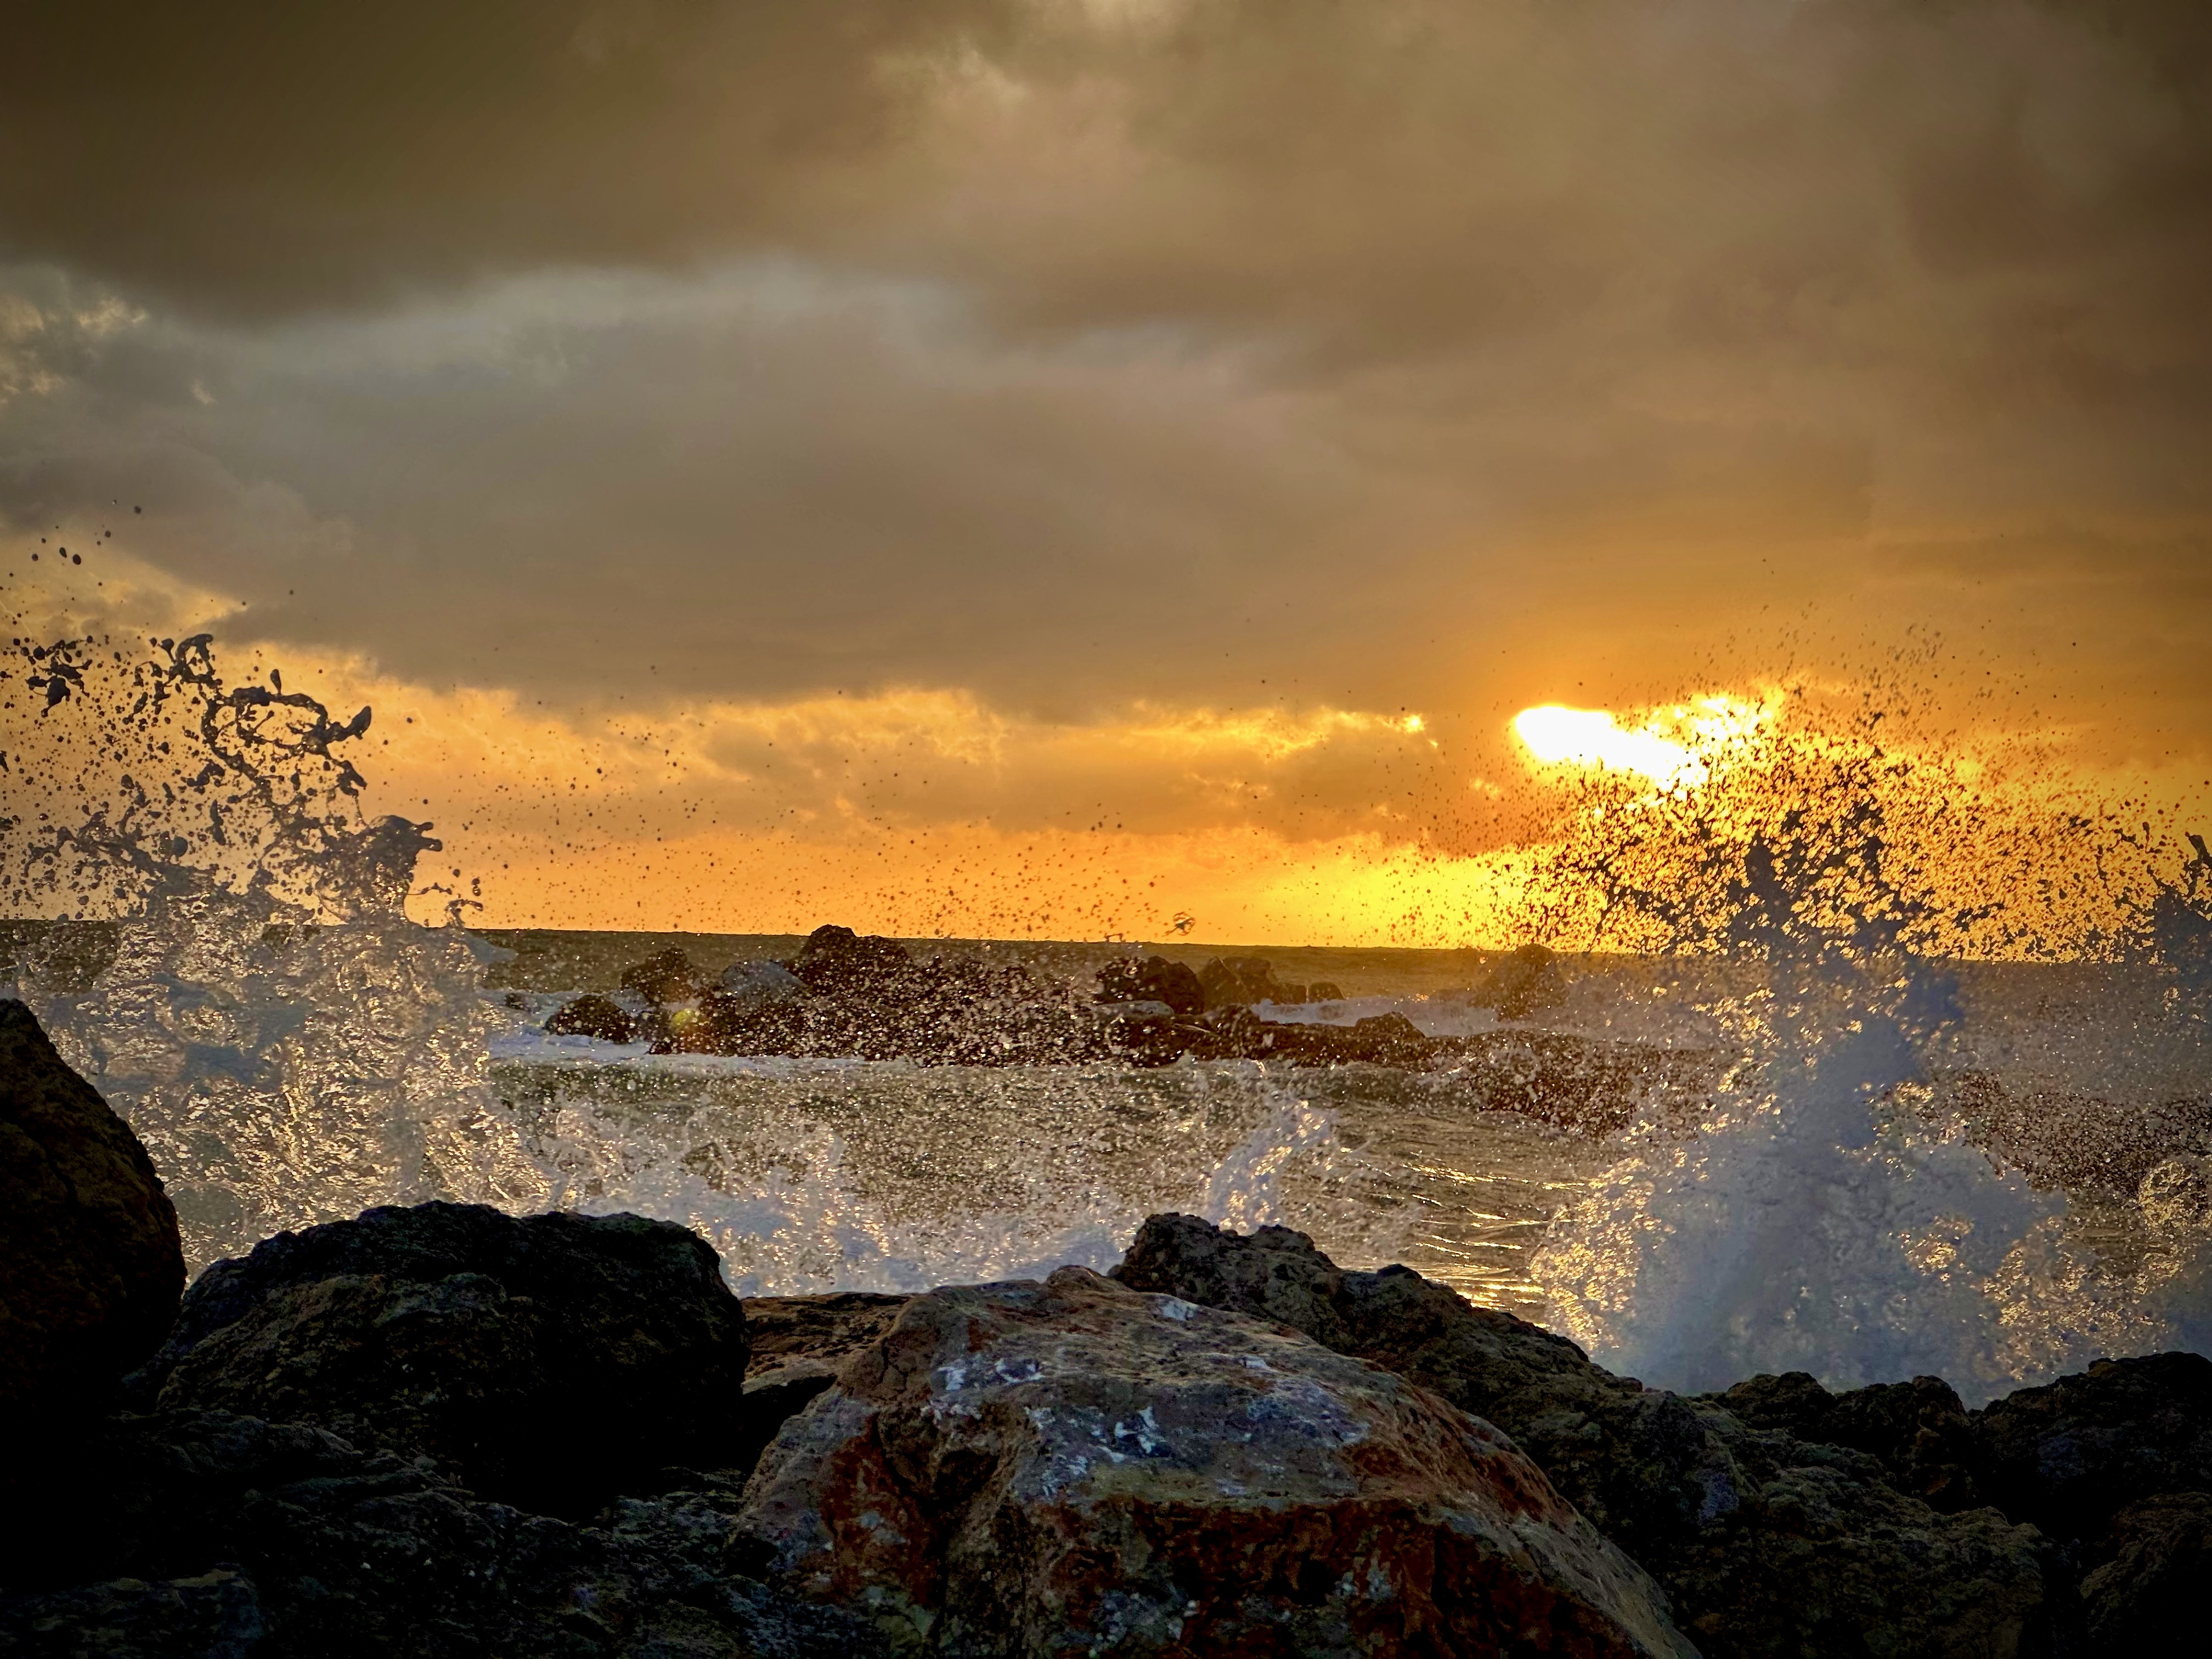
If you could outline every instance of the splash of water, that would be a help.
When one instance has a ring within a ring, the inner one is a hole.
[[[1607,1364],[1678,1390],[1715,1389],[1755,1372],[1805,1369],[1838,1388],[1936,1372],[1977,1400],[2109,1354],[2200,1343],[2199,1255],[2171,1253],[2130,1280],[2110,1273],[2075,1236],[2064,1193],[2037,1190],[1973,1146],[1919,1120],[1910,1102],[1963,1024],[1950,960],[1993,950],[2032,957],[2139,951],[2202,914],[2196,897],[2156,878],[2152,843],[2078,814],[2021,822],[1878,741],[1871,717],[1842,731],[1781,727],[1710,756],[1693,781],[1639,791],[1614,781],[1583,803],[1549,873],[1548,921],[1578,913],[1594,935],[1613,927],[1644,945],[1723,957],[1734,983],[1710,1008],[1747,1057],[1689,1139],[1650,1127],[1591,1194],[1556,1221],[1534,1265],[1557,1324]],[[1990,870],[2010,863],[2044,871],[2039,909],[1991,892]],[[2052,902],[2051,869],[2094,870],[2100,910]],[[2137,854],[2131,880],[2112,879],[2115,847]]]
[[[401,914],[430,826],[359,813],[362,777],[340,750],[369,729],[369,709],[341,722],[312,697],[270,684],[227,684],[204,636],[151,641],[142,655],[87,637],[15,644],[16,673],[32,702],[10,725],[11,798],[38,804],[0,819],[9,908],[63,920],[117,917],[114,955],[87,988],[73,988],[48,959],[74,943],[67,925],[49,931],[19,966],[19,985],[67,1058],[132,1125],[169,1184],[193,1269],[279,1230],[350,1215],[372,1204],[444,1197],[529,1206],[549,1191],[485,1082],[489,1013],[477,992],[483,949],[459,931],[419,928]]]

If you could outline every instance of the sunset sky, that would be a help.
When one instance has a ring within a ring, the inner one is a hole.
[[[1164,935],[1183,912],[1200,939],[1503,942],[1496,896],[1546,808],[1542,771],[1687,700],[1882,683],[1931,730],[2032,744],[2074,777],[2197,811],[2212,744],[2212,9],[2172,0],[506,0],[359,7],[83,3],[18,11],[0,54],[0,556],[15,613],[58,627],[217,635],[227,658],[378,712],[360,758],[374,809],[431,819],[494,923],[787,931],[830,920],[906,933]],[[1588,711],[1542,754],[1514,717],[1544,704]]]

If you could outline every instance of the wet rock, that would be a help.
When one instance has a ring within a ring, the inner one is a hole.
[[[1644,1044],[1593,1041],[1575,1036],[1536,1030],[1483,1032],[1445,1048],[1473,1103],[1486,1109],[1514,1111],[1588,1135],[1610,1134],[1639,1120],[1690,1121],[1710,1097],[1725,1061],[1716,1051],[1667,1049]]]
[[[63,1062],[27,1006],[0,1000],[0,1413],[100,1409],[123,1374],[157,1347],[176,1310],[185,1274],[175,1213],[143,1145],[94,1089]]]
[[[769,960],[750,960],[732,963],[716,980],[714,989],[722,996],[746,1007],[788,1002],[805,994],[806,984],[783,963]]]
[[[911,1297],[902,1295],[846,1291],[800,1296],[750,1297],[744,1301],[750,1347],[749,1375],[804,1359],[835,1365],[854,1352],[873,1343],[888,1328]]]
[[[907,950],[895,940],[878,936],[860,936],[843,927],[825,924],[811,933],[791,967],[810,992],[818,994],[894,994],[903,989],[914,966]]]
[[[1063,1268],[1046,1281],[945,1289],[909,1301],[887,1334],[844,1362],[837,1384],[784,1426],[745,1490],[738,1556],[824,1604],[861,1609],[902,1645],[952,1656],[1083,1654],[1396,1655],[1482,1652],[1687,1655],[1649,1579],[1594,1532],[1496,1432],[1394,1376],[1271,1325],[1119,1286],[1082,1268]]]
[[[2082,1374],[2006,1396],[1974,1414],[1984,1496],[2016,1520],[2031,1522],[2055,1539],[2092,1536],[2123,1508],[2153,1496],[2186,1491],[2212,1491],[2212,1360],[2194,1353],[2173,1352],[2144,1358],[2095,1362]]]
[[[546,1020],[544,1029],[550,1034],[581,1036],[608,1042],[626,1043],[635,1040],[638,1025],[633,1017],[608,998],[595,994],[585,994],[565,1003]]]
[[[1651,1389],[1592,1364],[1575,1345],[1503,1312],[1479,1308],[1404,1267],[1347,1273],[1292,1231],[1269,1227],[1246,1239],[1188,1216],[1149,1218],[1114,1276],[1128,1285],[1281,1322],[1338,1350],[1387,1367],[1504,1430],[1591,1522],[1654,1574],[1673,1599],[1676,1620],[1710,1659],[1769,1655],[2013,1654],[2041,1638],[2051,1620],[2038,1536],[1989,1510],[1948,1516],[1887,1486],[1881,1464],[1862,1452],[1753,1429],[1718,1407]]]
[[[806,1659],[874,1650],[865,1631],[732,1572],[724,1554],[731,1518],[696,1492],[620,1501],[586,1526],[520,1512],[444,1483],[424,1463],[360,1449],[329,1432],[216,1412],[189,1411],[112,1420],[76,1445],[40,1504],[38,1532],[10,1561],[10,1595],[0,1595],[0,1649],[33,1653],[161,1656],[250,1654],[256,1659],[373,1659],[396,1654],[441,1659],[499,1654],[588,1656],[705,1655]]]
[[[1472,1006],[1492,1007],[1500,1021],[1526,1020],[1536,1013],[1563,1005],[1566,998],[1566,980],[1554,953],[1541,945],[1531,944],[1519,948],[1493,965],[1481,984],[1466,997]]]
[[[1335,982],[1325,981],[1315,981],[1306,988],[1307,999],[1315,1003],[1343,1000],[1344,994]]]
[[[1206,1007],[1206,994],[1198,975],[1188,966],[1156,955],[1140,960],[1126,958],[1109,963],[1097,972],[1097,1002],[1113,1004],[1149,1001],[1164,1005],[1176,1018],[1194,1018]]]
[[[2118,1511],[2102,1542],[2103,1560],[2083,1578],[2081,1593],[2084,1621],[2092,1652],[2118,1656],[2185,1652],[2204,1638],[2206,1586],[2212,1582],[2212,1493],[2191,1492],[2152,1498]]]
[[[434,1204],[370,1210],[356,1219],[272,1237],[246,1257],[211,1267],[185,1297],[171,1338],[133,1385],[164,1409],[218,1408],[273,1420],[318,1425],[359,1444],[428,1455],[477,1492],[550,1514],[586,1514],[617,1491],[653,1490],[662,1467],[713,1468],[731,1462],[747,1435],[738,1400],[749,1355],[743,1307],[724,1285],[714,1252],[685,1228],[636,1217],[554,1213],[516,1218],[483,1206]]]
[[[1968,1071],[1946,1082],[1923,1113],[1938,1132],[1959,1133],[2039,1187],[2138,1195],[2154,1170],[2173,1160],[2201,1159],[2212,1153],[2212,1096],[2148,1103],[2116,1100],[2047,1090],[2014,1090],[1991,1073]],[[2168,1182],[2179,1189],[2172,1195],[2186,1204],[2190,1164],[2185,1161],[2151,1186],[2154,1203]]]
[[[1806,1372],[1755,1376],[1709,1399],[1753,1428],[1779,1431],[1801,1440],[1850,1447],[1871,1455],[1881,1463],[1889,1485],[1947,1513],[1978,1507],[1982,1502],[1975,1474],[1981,1457],[1974,1428],[1956,1392],[1938,1377],[1926,1376],[1832,1394]]]
[[[622,988],[655,1005],[666,1006],[696,998],[707,986],[707,978],[681,948],[672,948],[623,969],[619,981]]]
[[[1212,958],[1198,972],[1207,1009],[1256,1004],[1263,1001],[1282,1004],[1303,1003],[1307,998],[1307,988],[1277,981],[1269,960],[1255,956]]]

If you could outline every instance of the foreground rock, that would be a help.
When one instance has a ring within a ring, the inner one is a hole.
[[[132,1384],[137,1399],[165,1410],[212,1408],[326,1429],[356,1444],[428,1456],[476,1492],[548,1514],[588,1514],[617,1492],[656,1490],[665,1468],[710,1468],[741,1461],[748,1437],[741,1393],[749,1354],[742,1304],[724,1285],[715,1253],[685,1227],[634,1217],[552,1213],[519,1218],[482,1206],[434,1203],[369,1210],[357,1219],[272,1237],[244,1259],[216,1263],[192,1286],[168,1340]]]
[[[428,1468],[388,1453],[368,1454],[323,1431],[217,1412],[189,1411],[118,1419],[71,1449],[8,1561],[7,1589],[0,1592],[0,1650],[28,1655],[264,1659],[471,1659],[486,1655],[817,1659],[876,1650],[871,1633],[830,1610],[811,1608],[732,1571],[723,1554],[730,1518],[701,1493],[620,1501],[588,1527],[517,1511],[441,1483]]]
[[[1336,1349],[1382,1364],[1505,1431],[1579,1510],[1657,1578],[1673,1599],[1675,1619],[1710,1659],[1775,1655],[2014,1655],[2036,1652],[2052,1628],[2039,1536],[1989,1510],[1947,1516],[1887,1485],[1881,1463],[1864,1453],[1752,1429],[1721,1407],[1650,1389],[1594,1366],[1574,1345],[1504,1313],[1479,1308],[1405,1268],[1346,1273],[1300,1234],[1273,1227],[1245,1239],[1187,1216],[1149,1219],[1115,1276],[1130,1285],[1278,1321]]]
[[[944,1290],[911,1300],[879,1340],[846,1360],[836,1385],[782,1429],[749,1486],[738,1527],[761,1566],[824,1604],[861,1609],[902,1644],[948,1655],[1155,1654],[1689,1654],[1650,1580],[1562,1502],[1540,1473],[1492,1431],[1401,1380],[1276,1328],[1168,1297],[1135,1293],[1078,1267],[1046,1280]]]
[[[121,1374],[157,1347],[176,1310],[185,1278],[175,1213],[142,1145],[99,1095],[64,1064],[24,1003],[0,1000],[0,1415],[100,1408]]]

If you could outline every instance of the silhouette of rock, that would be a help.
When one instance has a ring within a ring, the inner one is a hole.
[[[158,1347],[177,1308],[185,1277],[176,1216],[143,1146],[94,1090],[64,1064],[27,1006],[0,1000],[0,1413],[100,1410],[125,1372]]]
[[[587,994],[568,1001],[546,1020],[544,1029],[550,1034],[581,1036],[611,1042],[626,1043],[635,1040],[639,1023],[607,997]]]
[[[1206,994],[1198,975],[1187,965],[1155,956],[1142,959],[1123,958],[1109,963],[1097,972],[1097,1002],[1121,1004],[1148,1001],[1161,1003],[1176,1018],[1194,1018],[1206,1007]]]
[[[590,1217],[559,1212],[517,1218],[483,1206],[433,1203],[368,1210],[360,1218],[274,1236],[245,1258],[216,1263],[191,1287],[170,1339],[134,1385],[163,1409],[214,1408],[325,1428],[356,1443],[429,1455],[474,1491],[547,1514],[588,1514],[616,1492],[653,1490],[664,1466],[708,1468],[732,1462],[744,1438],[739,1399],[748,1355],[743,1306],[723,1284],[715,1253],[685,1227],[628,1215]]]

